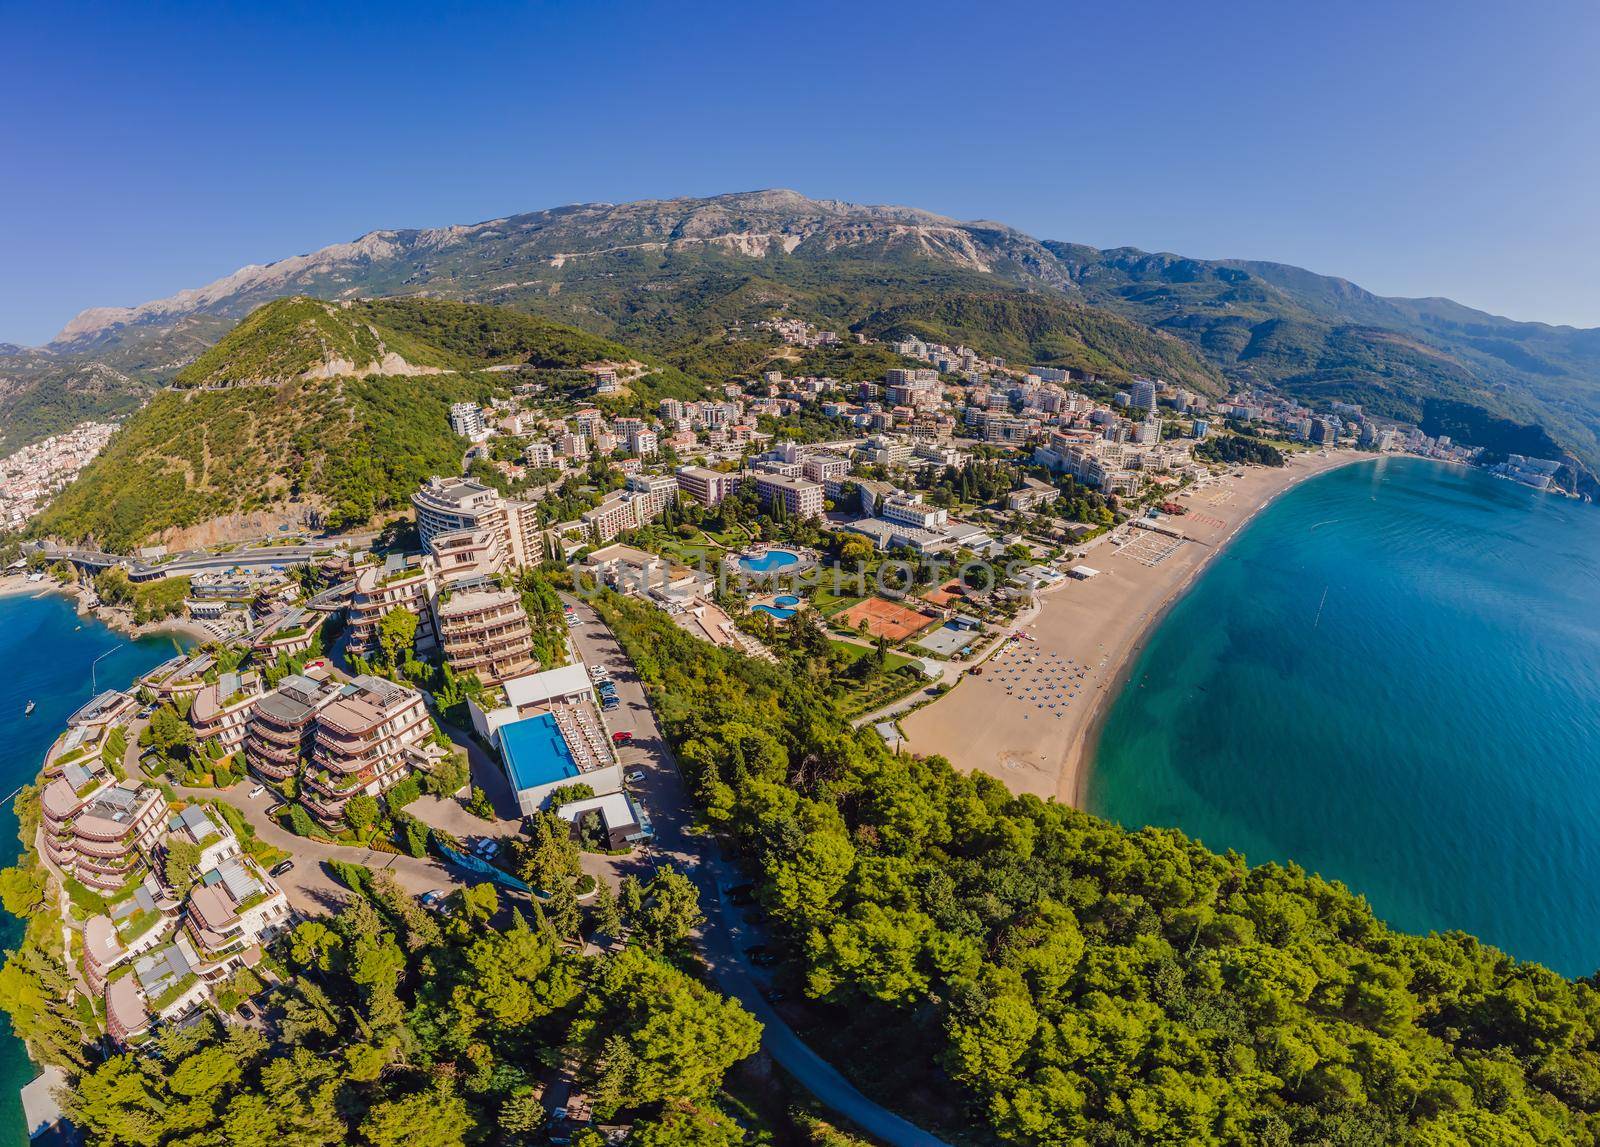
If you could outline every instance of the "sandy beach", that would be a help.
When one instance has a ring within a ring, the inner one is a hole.
[[[984,662],[982,675],[965,675],[949,694],[900,721],[912,752],[944,755],[960,769],[983,769],[1015,790],[1080,804],[1094,737],[1103,715],[1148,632],[1211,559],[1271,500],[1301,481],[1337,467],[1376,458],[1373,454],[1344,451],[1290,456],[1284,468],[1249,467],[1213,480],[1178,500],[1189,512],[1175,520],[1189,540],[1170,548],[1153,535],[1133,545],[1117,548],[1107,535],[1090,546],[1082,562],[1101,572],[1087,581],[1068,580],[1041,593],[1035,616],[1021,621],[1018,629],[1034,639],[1011,642]]]

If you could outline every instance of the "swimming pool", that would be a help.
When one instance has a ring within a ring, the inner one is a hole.
[[[778,620],[788,620],[796,614],[796,609],[782,608],[765,604],[759,604],[752,607],[752,610],[766,613]]]
[[[739,559],[739,566],[748,572],[765,573],[792,565],[798,565],[801,559],[798,554],[787,550],[771,549],[758,556],[746,556]]]
[[[799,605],[801,601],[799,597],[792,595],[781,595],[774,598],[774,602],[777,606],[784,607],[794,607]]]

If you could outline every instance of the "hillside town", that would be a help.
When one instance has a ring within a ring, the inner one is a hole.
[[[118,429],[114,422],[82,422],[66,433],[55,434],[21,448],[0,460],[0,531],[20,528],[60,490],[72,481],[97,456]]]

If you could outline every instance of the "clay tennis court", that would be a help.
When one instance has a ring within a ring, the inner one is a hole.
[[[881,637],[890,642],[900,642],[932,624],[932,619],[915,610],[886,599],[874,597],[865,600],[834,616],[832,620],[836,625],[841,624],[856,632],[864,620],[867,626],[866,632],[874,638]]]

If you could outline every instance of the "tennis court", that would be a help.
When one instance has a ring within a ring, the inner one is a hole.
[[[833,623],[859,632],[861,624],[865,620],[867,634],[875,638],[881,637],[890,642],[899,642],[921,631],[933,623],[932,619],[917,611],[895,602],[874,596],[865,600],[834,616]]]

